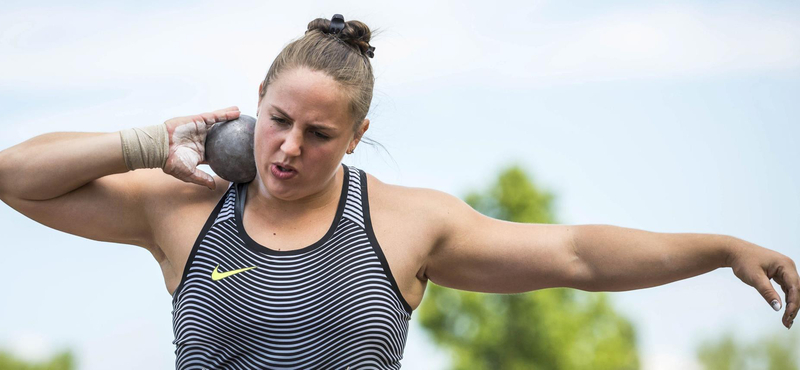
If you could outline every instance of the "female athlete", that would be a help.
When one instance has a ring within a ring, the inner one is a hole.
[[[621,291],[657,286],[728,266],[745,283],[753,287],[778,311],[784,304],[769,279],[781,284],[786,300],[783,324],[789,328],[798,310],[798,274],[793,260],[779,253],[727,235],[658,233],[605,225],[524,224],[498,220],[480,214],[458,198],[439,191],[386,184],[361,169],[341,163],[344,154],[353,152],[371,123],[366,117],[372,98],[374,79],[370,60],[374,55],[370,29],[360,21],[345,21],[339,14],[332,19],[313,19],[303,37],[288,44],[275,59],[259,88],[254,147],[257,175],[249,183],[233,183],[201,171],[206,133],[213,124],[239,117],[238,107],[166,120],[163,124],[109,133],[50,132],[0,152],[0,198],[12,208],[49,227],[94,240],[137,245],[147,249],[160,264],[167,290],[172,296],[177,369],[243,369],[264,368],[321,369],[399,369],[412,312],[420,304],[428,280],[449,288],[490,293],[518,293],[553,287],[569,287],[590,291]]]

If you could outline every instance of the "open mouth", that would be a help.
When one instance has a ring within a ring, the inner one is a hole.
[[[298,174],[296,170],[291,169],[280,166],[276,164],[272,164],[271,169],[274,176],[281,179],[287,179],[295,177]]]

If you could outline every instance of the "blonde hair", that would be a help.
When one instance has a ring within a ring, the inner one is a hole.
[[[373,33],[366,24],[356,20],[346,21],[343,30],[336,34],[329,33],[331,21],[320,17],[310,22],[303,37],[288,44],[277,56],[270,67],[259,92],[259,101],[265,96],[270,83],[274,82],[283,71],[304,68],[325,73],[342,86],[341,92],[349,103],[349,109],[353,122],[353,132],[358,132],[369,110],[373,96],[374,76],[369,58],[375,48],[370,49],[369,42]]]

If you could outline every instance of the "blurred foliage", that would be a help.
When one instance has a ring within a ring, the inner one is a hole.
[[[446,288],[429,281],[424,298],[417,312],[421,324],[436,343],[451,354],[453,369],[555,370],[588,369],[636,369],[640,368],[633,325],[614,311],[605,293],[584,291],[567,288],[553,288],[518,294],[500,294],[473,292]],[[551,204],[554,196],[538,189],[518,164],[501,171],[496,183],[485,193],[470,193],[465,198],[465,202],[487,216],[508,221],[526,223],[556,223]]]
[[[68,350],[59,353],[53,356],[51,359],[35,363],[22,360],[15,357],[10,353],[2,350],[0,350],[0,370],[73,370],[77,368],[75,362],[74,355]]]
[[[706,370],[798,370],[798,359],[796,354],[799,348],[798,343],[798,336],[790,330],[791,334],[782,332],[764,336],[756,339],[750,343],[742,343],[736,340],[729,331],[721,334],[719,338],[702,341],[696,352],[697,358]]]

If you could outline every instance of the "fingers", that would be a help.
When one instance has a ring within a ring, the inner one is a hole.
[[[179,124],[193,123],[200,129],[203,124],[205,124],[205,129],[210,129],[212,125],[218,122],[222,122],[232,120],[238,118],[241,114],[237,106],[233,106],[227,108],[205,113],[182,117],[173,118],[172,120],[180,120]],[[170,120],[166,122],[169,124]]]
[[[227,108],[222,109],[212,112],[222,119],[216,121],[218,122],[222,121],[231,120],[240,117],[240,109],[236,106],[232,106]]]
[[[800,282],[796,268],[793,263],[785,263],[778,267],[778,273],[772,278],[779,283],[785,293],[786,301],[786,307],[783,318],[784,325],[790,327],[800,308],[799,296]]]
[[[212,125],[218,122],[222,122],[235,119],[240,116],[240,112],[237,106],[234,106],[222,109],[211,112],[203,113],[199,115],[204,120],[207,125]]]
[[[193,173],[189,177],[189,181],[196,184],[207,187],[212,190],[214,190],[216,186],[214,179],[210,175],[203,171],[198,168],[195,168]]]
[[[766,275],[759,275],[754,282],[754,286],[757,290],[767,302],[775,311],[779,311],[782,306],[780,297],[773,287]]]
[[[784,316],[784,321],[788,326],[786,327],[791,327],[796,316],[798,311],[798,307],[800,307],[798,303],[798,286],[794,285],[789,288],[786,297],[787,304],[786,309]]]
[[[216,184],[212,176],[196,167],[190,169],[186,167],[177,167],[168,173],[182,181],[199,185],[206,187],[212,190],[216,189]]]

